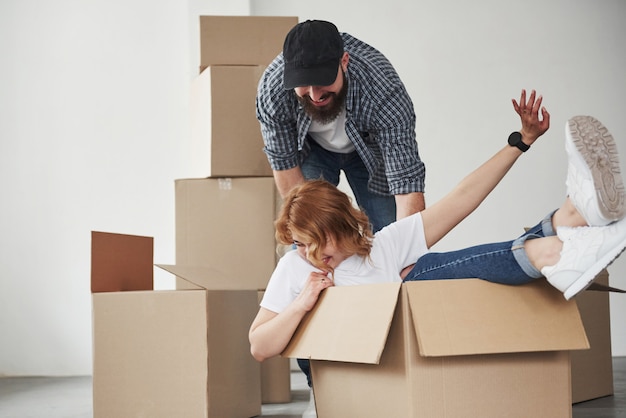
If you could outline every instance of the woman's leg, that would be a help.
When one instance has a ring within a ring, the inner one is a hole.
[[[525,252],[524,244],[527,240],[546,239],[537,235],[528,233],[513,241],[485,244],[455,251],[440,253],[428,253],[419,258],[412,269],[406,277],[404,281],[474,278],[480,278],[491,282],[512,285],[516,285],[528,283],[542,276],[540,270],[535,268],[529,260]]]
[[[534,267],[523,250],[525,241],[556,235],[553,225],[553,218],[561,209],[550,213],[536,225],[528,230],[517,239],[513,241],[486,244],[455,251],[442,253],[429,253],[421,257],[404,279],[404,281],[450,279],[475,277],[498,283],[511,284],[521,284],[529,282],[542,276],[539,270]]]
[[[589,286],[600,271],[612,263],[626,248],[626,218],[607,226],[597,227],[561,227],[557,229],[557,236],[543,237],[528,233],[513,241],[481,245],[451,252],[441,253],[428,253],[421,257],[406,277],[405,281],[475,278],[483,279],[491,282],[512,285],[524,284],[544,276],[551,285],[564,293],[565,299],[570,299]]]

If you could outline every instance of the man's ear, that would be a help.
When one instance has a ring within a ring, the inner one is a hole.
[[[349,56],[348,52],[344,52],[344,53],[341,59],[341,65],[344,72],[348,70],[347,69],[349,61]]]

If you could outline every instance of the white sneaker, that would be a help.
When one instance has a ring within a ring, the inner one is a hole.
[[[620,165],[617,147],[613,138],[606,128],[595,118],[588,116],[577,116],[570,119],[566,124],[566,149],[568,156],[567,193],[574,205],[590,226],[603,226],[623,218],[626,214],[626,195],[623,182],[620,174]]]
[[[310,393],[310,399],[309,404],[307,408],[304,412],[302,416],[302,418],[317,418],[314,394],[313,390],[311,388]]]
[[[557,228],[557,235],[563,243],[560,260],[553,266],[546,266],[540,270],[550,284],[564,293],[564,297],[569,300],[588,287],[593,281],[600,271],[612,263],[626,248],[626,218],[610,225],[602,227],[563,227]]]

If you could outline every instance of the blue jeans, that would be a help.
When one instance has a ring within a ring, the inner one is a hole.
[[[396,220],[396,210],[395,197],[391,195],[384,195],[376,194],[368,190],[369,173],[365,165],[356,151],[347,154],[331,152],[323,148],[313,140],[310,139],[311,151],[302,164],[301,169],[305,179],[323,179],[337,186],[340,179],[340,171],[343,170],[359,206],[368,215],[374,233]]]
[[[555,235],[551,221],[553,212],[514,241],[510,241],[480,245],[460,250],[441,253],[429,253],[419,258],[415,265],[406,277],[404,281],[474,278],[480,278],[491,282],[510,285],[518,285],[527,283],[543,276],[529,261],[523,246],[526,240]]]

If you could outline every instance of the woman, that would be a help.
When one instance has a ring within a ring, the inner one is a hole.
[[[496,186],[527,147],[533,144],[549,127],[550,114],[541,106],[542,98],[532,91],[527,102],[526,92],[522,90],[519,104],[513,99],[513,107],[522,120],[521,145],[510,137],[509,144],[467,177],[443,199],[419,213],[397,221],[373,235],[366,215],[353,207],[349,197],[325,181],[310,181],[293,189],[286,198],[276,224],[276,238],[283,244],[295,244],[297,248],[281,258],[269,282],[259,312],[250,329],[249,337],[253,356],[260,361],[278,354],[285,348],[305,314],[313,308],[322,290],[332,285],[351,285],[389,281],[443,279],[474,277],[505,284],[523,284],[544,277],[568,299],[587,287],[599,271],[611,263],[626,248],[626,206],[624,188],[620,175],[615,143],[605,127],[592,117],[577,117],[570,120],[566,132],[568,156],[568,196],[563,205],[522,236],[512,241],[483,245],[447,253],[428,253],[429,249],[472,212]]]

